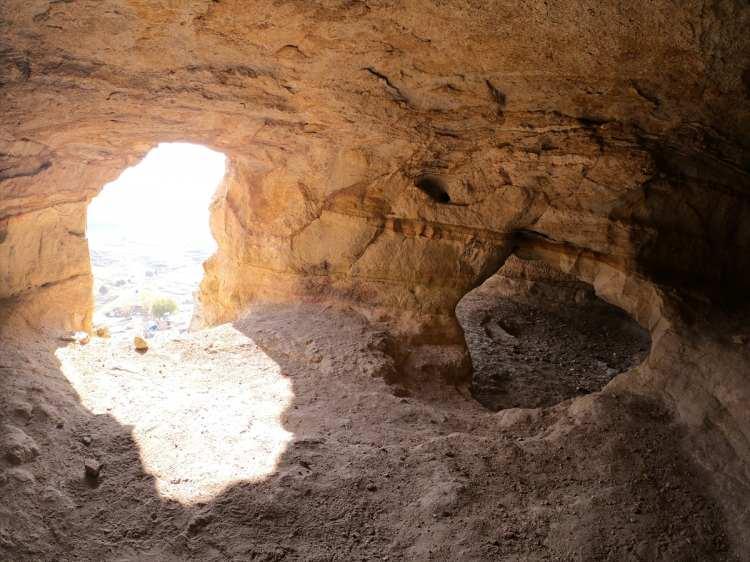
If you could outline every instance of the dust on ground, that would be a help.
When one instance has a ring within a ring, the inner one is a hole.
[[[441,398],[397,397],[381,377],[394,366],[383,350],[383,332],[352,311],[312,305],[259,307],[239,322],[187,335],[139,355],[114,341],[95,339],[87,345],[7,340],[0,349],[0,409],[5,436],[0,464],[0,557],[4,560],[201,560],[441,560],[733,560],[719,509],[706,492],[705,478],[680,449],[683,432],[659,405],[628,394],[594,393],[542,409],[508,409],[494,414],[456,391]],[[98,479],[84,475],[86,458],[102,465]]]

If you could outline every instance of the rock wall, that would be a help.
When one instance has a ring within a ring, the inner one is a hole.
[[[498,269],[511,252],[541,260],[592,284],[600,295],[622,307],[653,332],[654,352],[635,387],[670,400],[687,422],[717,429],[740,459],[750,462],[750,421],[740,405],[748,399],[747,351],[725,346],[703,310],[733,309],[743,302],[750,278],[750,60],[750,8],[742,0],[599,2],[428,2],[350,1],[284,2],[111,0],[92,1],[7,0],[0,5],[0,324],[21,320],[40,328],[87,328],[91,313],[90,276],[84,224],[85,206],[99,189],[158,142],[191,141],[225,152],[231,166],[212,208],[212,226],[220,250],[207,264],[200,299],[207,322],[229,321],[255,302],[301,300],[325,301],[355,307],[391,330],[405,369],[462,381],[468,373],[464,342],[453,312],[458,299]],[[725,355],[717,369],[708,366],[715,354]]]

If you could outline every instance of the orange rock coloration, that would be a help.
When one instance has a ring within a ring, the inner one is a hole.
[[[695,457],[714,469],[737,525],[750,525],[736,489],[750,486],[750,349],[733,337],[749,330],[742,308],[750,278],[750,59],[750,9],[740,0],[712,3],[636,0],[625,10],[616,2],[519,3],[503,0],[488,2],[242,2],[238,0],[62,2],[7,0],[0,7],[0,311],[6,326],[22,321],[40,329],[89,329],[92,309],[90,264],[85,233],[85,209],[100,188],[159,142],[188,140],[226,153],[229,169],[210,210],[218,251],[208,262],[200,293],[202,316],[209,325],[230,321],[255,303],[313,301],[353,307],[389,330],[402,375],[462,382],[470,371],[463,335],[453,312],[458,301],[515,254],[592,284],[599,296],[623,308],[652,333],[652,355],[634,376],[616,378],[607,390],[652,394],[671,405],[685,423],[702,429],[706,441],[695,445]],[[711,459],[715,443],[721,443],[721,463]]]

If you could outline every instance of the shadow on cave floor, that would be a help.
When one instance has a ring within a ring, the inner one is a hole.
[[[573,397],[601,390],[611,379],[644,361],[650,348],[650,335],[622,310],[599,299],[590,287],[581,282],[548,284],[540,283],[524,284],[498,274],[465,296],[456,308],[456,314],[463,328],[473,364],[472,394],[483,406],[495,411],[507,408],[530,408],[547,407]]]
[[[264,307],[238,323],[196,333],[164,349],[110,358],[105,340],[58,350],[47,344],[6,342],[0,349],[0,410],[2,414],[4,455],[0,463],[0,558],[4,560],[545,560],[728,560],[722,517],[705,492],[702,477],[679,449],[681,432],[657,405],[632,396],[596,393],[543,410],[509,410],[493,414],[457,394],[439,402],[396,397],[378,375],[391,368],[383,346],[384,335],[355,313],[310,305]],[[282,427],[278,462],[250,481],[244,478],[182,502],[164,496],[179,497],[181,480],[165,487],[165,474],[187,462],[197,488],[222,464],[242,468],[241,442],[231,414],[248,414],[256,421],[277,417]],[[138,395],[124,399],[103,382],[150,372],[152,393],[157,393],[173,369],[202,372],[191,388],[167,385],[168,393],[150,401]],[[20,431],[36,441],[39,453],[14,466],[8,459],[8,436]],[[209,427],[196,458],[181,458],[173,450],[192,446],[200,427],[210,425],[215,415],[229,428],[225,436]],[[97,487],[84,479],[83,458],[93,457],[105,464]],[[263,381],[275,381],[278,398],[289,402],[280,412],[270,412]],[[144,444],[143,436],[151,431],[161,434],[161,447]],[[132,407],[128,425],[116,419],[129,399]],[[78,375],[64,374],[55,353],[63,357],[64,369],[77,368]],[[96,398],[100,414],[83,405]],[[182,416],[183,432],[175,428],[174,417]],[[125,369],[112,375],[112,360]],[[211,377],[222,373],[220,385]]]

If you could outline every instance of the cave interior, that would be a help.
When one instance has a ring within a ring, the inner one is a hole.
[[[686,1],[659,0],[558,2],[354,1],[277,2],[132,0],[5,0],[0,9],[0,559],[26,560],[750,560],[750,93],[750,7],[744,0]],[[86,211],[104,187],[162,143],[195,143],[226,156],[223,176],[206,207],[215,248],[202,265],[189,331],[136,351],[133,339],[112,337],[94,320],[95,296]]]

